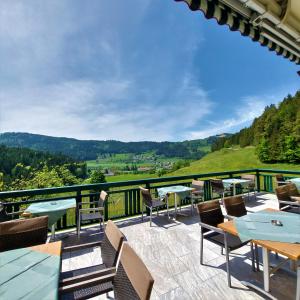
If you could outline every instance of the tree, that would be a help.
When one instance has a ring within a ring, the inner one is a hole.
[[[89,179],[88,178],[88,182],[92,184],[101,183],[105,183],[106,181],[105,176],[101,169],[100,168],[96,168],[98,169],[93,170]]]

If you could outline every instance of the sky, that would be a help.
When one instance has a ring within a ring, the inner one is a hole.
[[[26,132],[83,139],[134,141],[178,141],[202,138],[226,132],[233,133],[251,124],[252,120],[263,112],[265,105],[276,104],[289,94],[293,95],[300,86],[299,78],[296,73],[300,67],[288,60],[271,52],[236,32],[231,32],[227,26],[219,26],[215,20],[206,20],[201,12],[191,12],[185,4],[171,0],[91,0],[87,1],[75,0],[0,0],[0,132]]]

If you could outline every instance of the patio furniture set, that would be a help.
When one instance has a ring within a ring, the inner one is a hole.
[[[110,219],[105,226],[103,241],[64,247],[61,241],[49,242],[48,229],[52,230],[52,238],[54,238],[54,224],[68,210],[76,207],[75,198],[55,201],[48,201],[32,204],[23,213],[26,218],[0,222],[0,295],[6,299],[88,299],[114,290],[115,299],[150,299],[154,280],[145,264],[128,243],[124,235]],[[218,245],[225,254],[228,286],[231,287],[231,278],[229,253],[239,248],[250,245],[253,272],[259,271],[260,265],[258,247],[262,247],[263,287],[259,287],[251,282],[242,282],[247,286],[257,290],[261,293],[270,298],[270,276],[281,267],[282,263],[271,269],[269,256],[270,250],[281,255],[294,263],[290,265],[296,270],[297,278],[296,299],[300,300],[300,214],[292,213],[294,207],[300,208],[300,194],[295,182],[285,181],[284,185],[278,184],[276,191],[279,203],[279,210],[266,210],[253,213],[248,212],[242,195],[236,195],[238,188],[245,193],[255,192],[255,175],[248,175],[241,178],[215,179],[210,181],[212,192],[220,195],[220,199],[204,202],[204,181],[193,180],[191,186],[167,186],[156,189],[160,198],[152,198],[150,190],[140,187],[144,209],[149,209],[150,227],[152,223],[152,210],[167,207],[167,215],[169,220],[170,195],[174,194],[174,219],[178,214],[179,199],[187,198],[191,202],[191,215],[196,205],[200,219],[200,264],[203,264],[204,239]],[[61,271],[62,253],[94,248],[100,246],[101,252],[102,264],[65,272]],[[85,208],[83,203],[77,204],[78,221],[77,230],[78,237],[80,237],[81,221],[98,220],[101,228],[104,222],[104,207],[108,194],[102,190],[97,201],[93,202],[95,208]],[[225,197],[228,192],[232,192],[230,197]]]

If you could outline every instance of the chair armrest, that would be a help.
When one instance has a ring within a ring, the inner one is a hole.
[[[213,231],[217,232],[221,234],[224,234],[224,231],[222,229],[209,225],[205,223],[199,222],[199,224],[200,226],[210,230]]]
[[[299,203],[300,205],[300,196],[290,196],[290,198],[294,201]]]
[[[290,205],[291,206],[300,205],[300,203],[296,201],[285,201],[279,200],[279,203],[282,204]]]
[[[94,247],[101,247],[102,242],[100,241],[96,242],[88,243],[72,246],[65,247],[61,250],[64,252],[65,251],[75,251],[87,248]]]
[[[224,219],[225,218],[229,220],[233,220],[237,217],[229,215],[227,214],[228,215],[224,215]]]
[[[103,275],[102,277],[98,277],[89,279],[84,281],[78,282],[80,283],[75,283],[68,285],[60,287],[59,292],[61,294],[67,293],[86,288],[101,284],[107,282],[112,282],[115,276],[115,272],[111,274]]]
[[[80,282],[88,280],[93,278],[100,277],[105,276],[103,275],[114,274],[114,276],[116,272],[116,268],[114,267],[110,268],[108,268],[101,270],[96,271],[85,274],[83,274],[67,278],[60,280],[60,286],[64,286],[69,285]]]
[[[102,207],[99,207],[95,208],[81,208],[79,209],[80,213],[82,211],[104,211],[104,208]]]

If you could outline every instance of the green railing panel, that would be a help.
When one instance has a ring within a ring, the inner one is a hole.
[[[238,177],[242,174],[256,174],[257,186],[258,191],[273,192],[273,174],[284,174],[286,180],[296,175],[300,176],[300,171],[275,170],[265,169],[248,169],[246,170],[240,170],[221,172],[208,173],[169,177],[106,183],[70,186],[54,188],[28,190],[0,192],[0,200],[4,203],[7,213],[15,213],[27,207],[30,203],[54,200],[76,198],[76,202],[85,202],[88,208],[92,205],[88,203],[94,201],[99,197],[99,193],[102,189],[108,191],[109,197],[105,209],[105,220],[132,216],[140,214],[142,209],[142,202],[138,186],[145,186],[155,193],[158,187],[174,185],[183,185],[190,186],[192,179],[204,180],[204,201],[212,199],[212,193],[209,178],[225,178]],[[57,228],[60,229],[75,226],[77,220],[77,216],[74,210],[70,210],[57,224]],[[190,204],[189,199],[185,199],[181,202],[184,206]],[[170,196],[170,207],[174,207],[174,199]],[[12,216],[18,219],[18,213]],[[243,191],[237,190],[238,194]]]

